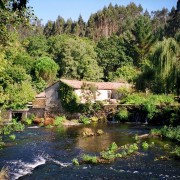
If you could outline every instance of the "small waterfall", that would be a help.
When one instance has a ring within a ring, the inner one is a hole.
[[[19,178],[28,174],[31,174],[33,170],[37,167],[46,163],[46,158],[42,156],[38,156],[36,157],[35,157],[34,161],[30,163],[28,162],[23,162],[22,160],[12,161],[7,163],[9,164],[8,167],[9,172],[10,176],[10,179],[15,180]]]

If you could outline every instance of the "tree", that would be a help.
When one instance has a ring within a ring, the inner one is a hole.
[[[175,92],[174,91],[176,88],[176,92],[179,93],[180,86],[179,83],[180,71],[179,73],[180,62],[180,58],[179,60],[180,54],[180,48],[177,42],[172,38],[167,38],[169,39],[165,39],[161,42],[158,42],[154,48],[150,56],[150,60],[151,60],[153,65],[153,69],[155,73],[155,81],[158,82],[160,81],[164,83],[163,86],[164,87],[158,87],[159,89],[163,89],[161,90],[165,93]]]
[[[54,25],[53,21],[51,21],[49,20],[46,24],[44,28],[43,33],[46,37],[50,37],[52,34],[53,25]]]
[[[10,43],[11,39],[11,34],[19,24],[23,24],[25,26],[30,26],[30,24],[29,22],[31,18],[34,18],[34,14],[32,12],[30,8],[26,8],[27,0],[20,0],[16,1],[6,0],[0,0],[0,22],[0,46],[6,46]]]
[[[58,17],[54,23],[53,24],[51,34],[54,35],[59,35],[64,33],[64,29],[65,21],[61,16],[58,16]]]
[[[34,36],[30,37],[25,40],[24,41],[24,46],[29,54],[29,55],[34,57],[37,58],[42,56],[46,56],[47,54],[48,47],[47,45],[47,41],[45,37],[46,36],[40,35],[42,36]]]
[[[42,79],[46,82],[47,82],[48,85],[52,84],[53,82],[56,78],[57,73],[59,69],[59,67],[51,58],[47,57],[42,57],[38,59],[35,64],[35,72],[37,79],[43,78]]]
[[[170,37],[174,37],[177,32],[180,31],[180,10],[179,5],[180,7],[180,3],[178,0],[177,4],[177,8],[176,10],[174,9],[171,10],[170,17],[168,21],[168,23],[166,29],[166,35],[168,35]]]
[[[151,23],[150,19],[146,16],[140,16],[136,19],[134,27],[132,31],[132,35],[133,34],[135,39],[134,40],[133,44],[135,49],[136,55],[136,61],[135,65],[140,67],[140,65],[142,62],[146,57],[151,47],[154,42],[154,38],[153,37]]]
[[[92,42],[88,40],[79,38],[75,38],[68,38],[63,41],[62,45],[63,46],[58,48],[62,50],[57,54],[57,57],[56,61],[59,65],[61,67],[60,71],[60,75],[67,78],[72,78],[82,80],[80,79],[91,80],[99,80],[102,76],[101,70],[97,63],[96,58],[96,53],[94,50],[94,46]]]
[[[98,42],[96,50],[97,52],[98,58],[98,62],[99,66],[103,68],[104,76],[104,80],[107,81],[113,78],[111,77],[110,77],[112,73],[116,72],[117,69],[124,65],[131,64],[132,62],[132,58],[128,56],[126,52],[127,50],[125,46],[123,46],[124,40],[123,42],[123,38],[116,36],[110,36],[112,37],[102,39],[102,40]]]
[[[5,89],[5,93],[7,94],[9,98],[8,102],[6,106],[7,107],[14,109],[20,109],[25,107],[27,103],[28,102],[33,100],[35,96],[35,91],[32,87],[31,83],[28,81],[24,81],[21,83],[17,83],[11,84]]]

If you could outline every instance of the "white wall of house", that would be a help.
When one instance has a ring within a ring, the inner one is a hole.
[[[95,101],[100,101],[107,100],[111,98],[111,92],[112,94],[111,90],[98,90],[96,93],[96,97]],[[81,89],[75,89],[74,91],[79,98],[80,98],[81,102],[81,103],[85,103],[86,101],[83,97],[83,93]],[[93,100],[92,101],[93,103]]]
[[[59,94],[58,92],[60,84],[58,81],[57,83],[56,83],[45,90],[46,98],[46,110],[50,111],[53,110],[58,111],[62,111],[61,105],[60,102]]]

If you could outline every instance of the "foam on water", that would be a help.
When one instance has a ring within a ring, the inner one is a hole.
[[[34,169],[39,166],[45,164],[47,160],[46,159],[45,157],[41,156],[37,156],[33,162],[29,163],[24,162],[21,160],[14,161],[8,162],[9,166],[8,166],[10,177],[10,178],[14,180],[19,178],[20,177],[24,176],[28,174],[31,174]]]
[[[72,163],[64,163],[54,159],[51,158],[47,159],[63,167],[67,167],[72,165]]]
[[[27,128],[34,129],[41,128],[38,126],[31,126]]]

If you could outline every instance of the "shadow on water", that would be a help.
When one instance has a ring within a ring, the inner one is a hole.
[[[15,142],[4,149],[0,151],[0,168],[4,166],[9,168],[10,176],[12,180],[16,179],[27,180],[43,180],[52,179],[56,180],[73,179],[126,179],[180,179],[180,166],[178,161],[171,160],[167,161],[161,160],[155,161],[156,157],[168,155],[169,151],[164,149],[164,145],[167,144],[174,146],[173,143],[159,139],[147,139],[148,142],[154,141],[156,146],[148,150],[139,149],[141,155],[134,156],[128,159],[117,159],[114,163],[106,165],[87,165],[73,166],[71,162],[72,159],[79,156],[84,153],[97,154],[108,147],[113,141],[119,146],[135,142],[134,138],[135,134],[141,135],[149,132],[149,128],[148,126],[132,124],[105,123],[103,124],[99,124],[83,125],[71,127],[51,128],[52,129],[42,128],[27,128],[23,133],[17,133]],[[101,128],[104,132],[103,136],[91,137],[82,137],[79,135],[84,127],[89,127],[96,131]]]

